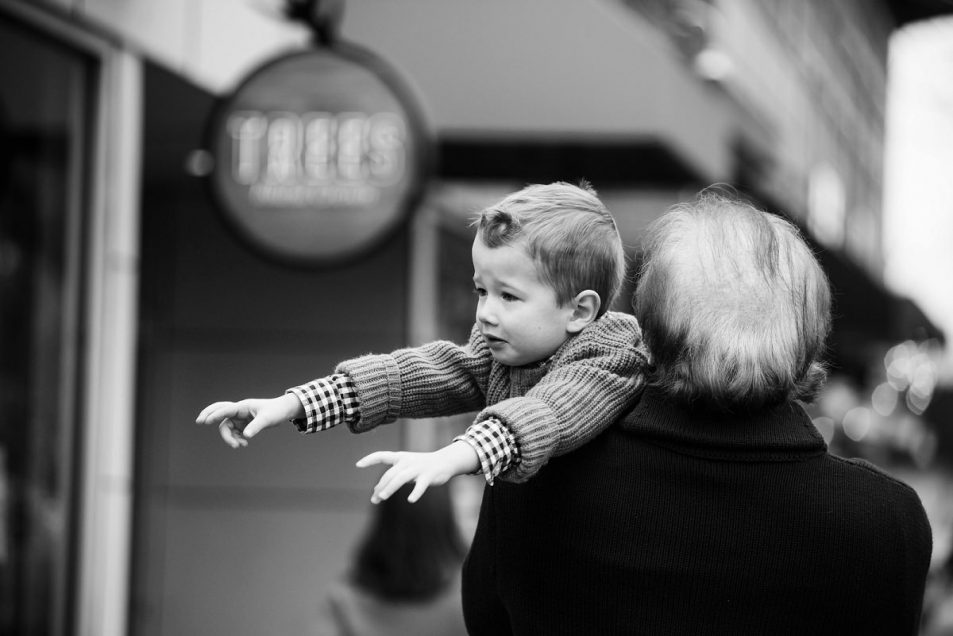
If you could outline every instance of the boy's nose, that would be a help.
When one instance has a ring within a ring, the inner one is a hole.
[[[489,324],[497,324],[496,315],[493,310],[491,302],[485,299],[481,299],[477,306],[476,317],[478,322]]]

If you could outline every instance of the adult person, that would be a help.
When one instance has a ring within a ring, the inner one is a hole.
[[[498,483],[485,489],[479,522],[464,570],[462,603],[471,636],[516,634],[797,634],[916,634],[931,551],[931,533],[922,505],[912,489],[867,462],[832,456],[801,404],[815,396],[826,374],[820,360],[830,325],[831,292],[825,274],[794,226],[729,194],[709,188],[692,202],[673,207],[649,228],[634,306],[651,359],[645,394],[622,422],[575,452],[553,460],[527,484]]]

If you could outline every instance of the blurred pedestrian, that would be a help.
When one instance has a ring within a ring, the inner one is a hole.
[[[321,603],[314,636],[465,636],[460,597],[460,570],[467,548],[459,531],[448,485],[432,487],[414,504],[407,501],[411,486],[406,484],[398,494],[373,507],[368,527],[355,552],[351,568],[329,591]]]
[[[832,456],[800,402],[812,400],[826,374],[819,361],[831,323],[829,281],[793,224],[761,211],[733,195],[709,189],[694,202],[673,207],[650,227],[634,304],[651,360],[644,395],[622,422],[574,452],[554,459],[529,482],[485,488],[478,524],[464,571],[462,600],[471,636],[543,634],[673,634],[805,636],[859,634],[916,635],[931,552],[931,532],[921,501],[911,488],[865,461]]]

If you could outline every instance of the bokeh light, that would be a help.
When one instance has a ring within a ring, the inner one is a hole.
[[[859,406],[851,409],[845,414],[842,423],[842,427],[845,433],[851,440],[859,442],[865,438],[871,430],[873,419],[873,414],[871,410],[863,406]]]

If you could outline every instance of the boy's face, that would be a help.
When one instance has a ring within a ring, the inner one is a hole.
[[[555,291],[540,280],[535,264],[521,244],[505,245],[493,248],[487,247],[478,236],[474,241],[472,249],[475,288],[478,298],[476,321],[495,360],[510,366],[520,366],[543,360],[552,355],[570,335],[567,326],[573,315],[572,303],[561,308],[557,303]]]

